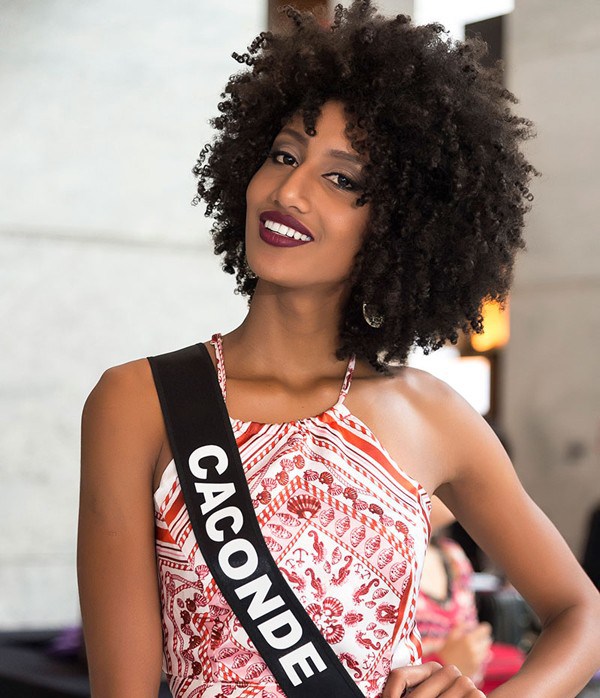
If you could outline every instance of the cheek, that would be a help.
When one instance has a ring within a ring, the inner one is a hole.
[[[355,252],[358,252],[366,236],[369,222],[369,211],[364,211],[360,208],[354,212],[354,216],[352,222],[350,224],[355,234],[353,235]]]
[[[352,211],[352,215],[342,216],[338,222],[338,230],[339,234],[334,241],[334,250],[329,256],[328,266],[334,275],[347,274],[352,266],[355,258],[362,246],[366,235],[369,218],[368,212],[363,212],[360,208]]]
[[[246,201],[248,205],[258,201],[260,197],[264,195],[267,184],[267,177],[264,171],[265,164],[264,162],[254,174],[247,185],[246,194]]]
[[[251,206],[255,199],[255,193],[256,185],[257,173],[255,173],[248,184],[246,191],[246,203],[247,207]]]
[[[248,226],[251,225],[251,222],[257,219],[257,209],[260,203],[263,199],[262,195],[260,169],[253,176],[247,186],[245,199],[246,207],[246,232],[248,232]]]

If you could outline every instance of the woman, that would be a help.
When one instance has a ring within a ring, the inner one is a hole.
[[[491,696],[573,696],[597,667],[598,598],[561,537],[523,490],[506,454],[486,422],[446,384],[404,363],[414,343],[430,351],[458,338],[457,329],[481,331],[481,299],[506,297],[530,195],[526,185],[534,171],[517,148],[530,134],[530,122],[512,115],[505,104],[516,100],[478,60],[484,49],[479,42],[449,43],[438,24],[414,28],[406,16],[384,19],[364,0],[337,9],[331,29],[288,7],[289,30],[261,34],[238,60],[250,68],[231,77],[213,124],[219,133],[197,161],[198,194],[213,217],[215,249],[251,304],[239,328],[206,342],[217,371],[261,527],[282,572],[365,696],[397,698],[411,689],[414,697],[483,695],[455,668],[420,662],[421,646],[413,615],[428,534],[429,493],[437,493],[482,547],[497,561],[543,620],[544,630],[521,673]],[[87,399],[82,417],[82,473],[78,563],[81,603],[94,697],[157,695],[162,659],[175,696],[283,696],[213,583],[191,533],[148,361],[143,359],[107,369]]]

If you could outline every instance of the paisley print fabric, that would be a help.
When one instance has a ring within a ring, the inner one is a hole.
[[[416,597],[429,533],[430,500],[425,490],[394,462],[375,435],[343,403],[350,387],[355,357],[349,363],[337,403],[315,417],[275,425],[230,419],[261,529],[277,564],[314,621],[367,698],[379,698],[390,669],[421,662],[421,642],[415,623]],[[156,547],[161,596],[164,645],[164,670],[175,698],[247,698],[284,698],[284,694],[219,591],[199,551],[185,506],[173,460],[167,467],[155,495]],[[220,334],[213,335],[220,387],[226,398],[226,378]]]

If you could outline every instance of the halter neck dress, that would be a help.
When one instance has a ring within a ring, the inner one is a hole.
[[[319,415],[282,423],[263,423],[230,418],[261,530],[278,566],[320,630],[367,698],[379,698],[391,668],[421,663],[422,647],[414,616],[422,565],[430,533],[429,518],[431,502],[424,488],[397,465],[372,431],[346,408],[345,400],[351,385],[355,359],[349,360],[337,402]],[[286,698],[219,590],[198,548],[184,502],[174,462],[170,461],[154,494],[156,543],[163,630],[163,667],[174,698]],[[219,384],[226,400],[226,374],[220,333],[210,339],[215,351]]]

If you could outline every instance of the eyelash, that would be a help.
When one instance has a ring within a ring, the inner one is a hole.
[[[349,184],[349,186],[342,186],[338,184],[333,184],[339,189],[343,191],[353,192],[361,189],[360,185],[346,175],[336,172],[330,172],[325,176],[334,175],[344,178]],[[279,150],[274,150],[269,153],[268,156],[275,164],[286,164],[278,162],[276,158],[281,155],[286,156],[295,160],[294,157],[285,151]]]

